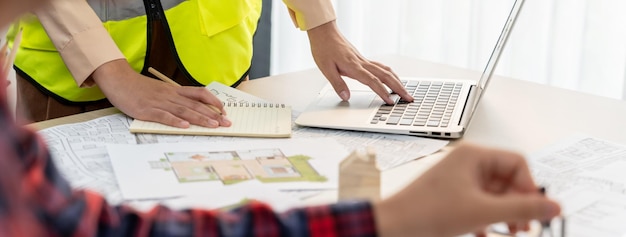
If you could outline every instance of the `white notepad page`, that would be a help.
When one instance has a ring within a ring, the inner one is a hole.
[[[243,136],[248,137],[290,137],[291,133],[291,107],[285,105],[268,102],[228,86],[215,82],[208,85],[207,88],[221,100],[224,102],[224,106],[228,119],[232,121],[232,127],[226,127],[210,128],[194,125],[192,125],[188,128],[178,128],[158,123],[140,120],[135,119],[131,124],[129,130],[134,133],[147,133],[168,134],[191,135]]]

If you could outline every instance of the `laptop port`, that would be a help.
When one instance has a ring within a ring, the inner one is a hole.
[[[451,136],[451,133],[445,133],[445,136]]]
[[[432,135],[437,136],[441,136],[441,132],[432,132]]]

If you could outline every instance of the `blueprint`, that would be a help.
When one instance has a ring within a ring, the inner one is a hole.
[[[45,140],[51,153],[52,158],[64,177],[69,181],[72,187],[89,189],[97,191],[105,195],[110,202],[116,203],[121,201],[121,196],[106,149],[106,144],[110,143],[117,144],[137,144],[136,137],[128,131],[128,127],[132,119],[122,114],[117,114],[81,123],[63,125],[50,128],[39,131],[39,133]]]
[[[546,187],[549,195],[561,203],[566,221],[567,237],[589,236],[618,237],[626,236],[626,182],[626,146],[621,145],[590,137],[578,135],[566,139],[529,156],[532,171],[537,183]]]
[[[350,153],[332,138],[320,139],[269,139],[240,142],[173,143],[166,146],[162,144],[108,144],[107,148],[124,200],[137,200],[171,198],[198,194],[211,195],[224,188],[246,181],[255,180],[264,187],[280,190],[321,190],[336,189],[338,185],[339,162]]]

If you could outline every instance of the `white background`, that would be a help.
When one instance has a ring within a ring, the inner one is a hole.
[[[495,74],[522,79],[619,99],[625,99],[626,45],[626,1],[620,0],[527,0]],[[395,54],[482,71],[512,4],[514,0],[335,0],[334,4],[338,17],[338,25],[346,37],[367,57]],[[294,29],[284,4],[277,0],[274,3],[273,22],[272,75],[314,67],[305,33]]]

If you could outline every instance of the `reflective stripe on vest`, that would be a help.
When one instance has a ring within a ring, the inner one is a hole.
[[[198,82],[206,85],[213,81],[217,81],[227,85],[237,82],[250,67],[252,55],[252,40],[261,11],[261,0],[162,0],[165,18],[168,24],[165,28],[170,30],[178,58],[182,64],[180,68]],[[16,67],[38,83],[42,87],[64,100],[71,102],[84,102],[101,100],[105,97],[98,87],[86,88],[79,88],[37,18],[32,15],[20,20],[19,27],[14,26],[8,37],[20,27],[23,29],[23,39],[15,61]],[[109,5],[93,5],[101,1],[89,0],[99,17],[106,20],[103,24],[134,70],[140,72],[145,66],[147,43],[146,37],[149,19],[146,15],[146,9],[140,10],[138,6],[143,7],[148,0],[126,0],[126,5],[112,4],[113,1],[104,1]]]

